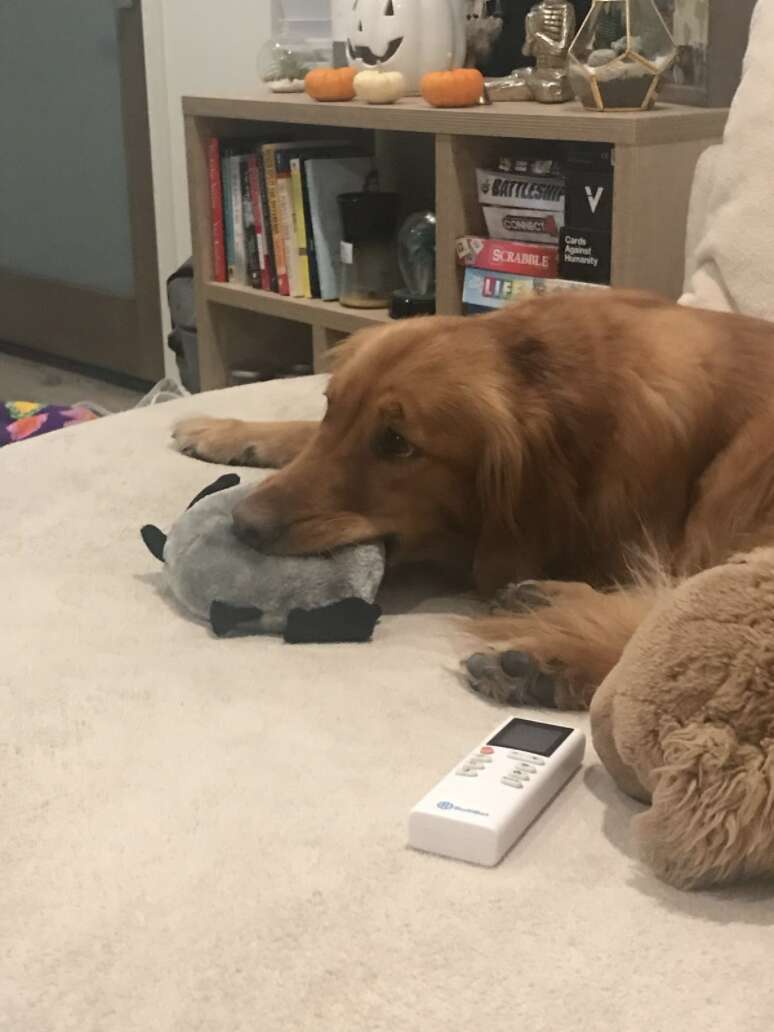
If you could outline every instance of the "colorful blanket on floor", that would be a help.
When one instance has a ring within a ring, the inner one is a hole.
[[[76,423],[92,420],[98,418],[98,414],[83,405],[66,406],[62,405],[48,405],[24,401],[0,402],[0,447],[5,445],[36,436]]]

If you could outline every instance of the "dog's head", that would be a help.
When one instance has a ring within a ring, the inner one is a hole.
[[[238,532],[263,550],[286,554],[318,553],[348,544],[386,538],[392,561],[435,560],[478,567],[477,582],[488,588],[509,575],[498,567],[502,547],[513,548],[523,457],[522,416],[529,417],[529,402],[519,395],[517,375],[528,385],[515,366],[492,317],[476,319],[444,318],[417,319],[361,332],[344,345],[327,389],[327,410],[318,432],[294,462],[262,483],[234,512]],[[531,342],[523,346],[524,369],[541,361]]]

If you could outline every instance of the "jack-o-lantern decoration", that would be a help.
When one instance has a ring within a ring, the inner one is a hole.
[[[466,0],[353,0],[347,39],[348,63],[359,70],[376,69],[401,72],[406,82],[407,93],[418,94],[421,77],[427,72],[453,69],[464,66],[466,48],[465,25]]]

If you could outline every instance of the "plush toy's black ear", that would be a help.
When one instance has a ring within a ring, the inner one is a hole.
[[[283,639],[289,643],[369,642],[382,611],[377,604],[370,604],[359,598],[350,598],[313,610],[294,609],[289,613]]]
[[[240,484],[240,477],[236,474],[231,473],[222,475],[214,482],[205,488],[196,495],[187,508],[189,509],[202,499],[211,495]]]
[[[259,628],[250,628],[249,624],[257,624],[262,616],[262,610],[255,607],[239,607],[220,602],[216,600],[211,603],[209,613],[211,626],[216,636],[220,637],[238,629],[242,634],[258,632]]]
[[[146,525],[141,528],[141,536],[146,546],[149,550],[159,561],[164,562],[164,548],[168,537],[157,527],[153,525]]]

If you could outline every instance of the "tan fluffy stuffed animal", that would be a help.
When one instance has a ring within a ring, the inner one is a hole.
[[[748,877],[774,875],[774,548],[760,549],[691,578],[669,594],[652,610],[593,699],[591,716],[594,744],[603,762],[623,792],[652,805],[634,821],[643,857],[663,880],[683,888],[705,887]]]

